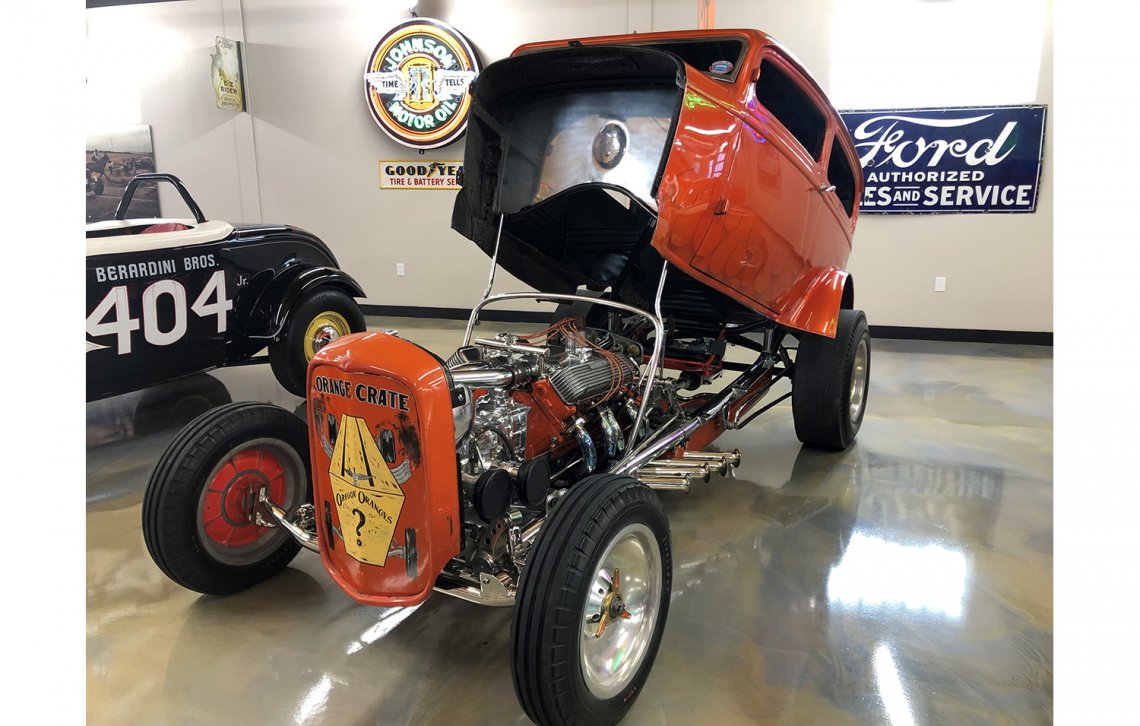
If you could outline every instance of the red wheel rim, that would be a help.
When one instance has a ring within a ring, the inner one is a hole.
[[[206,536],[222,547],[241,547],[254,543],[270,530],[254,523],[256,495],[262,487],[268,487],[271,500],[278,502],[285,501],[287,482],[286,469],[274,454],[264,447],[250,447],[237,452],[224,461],[204,492],[201,508],[201,525]]]

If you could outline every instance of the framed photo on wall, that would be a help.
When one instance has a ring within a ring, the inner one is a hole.
[[[156,171],[151,130],[150,125],[132,125],[87,131],[85,150],[86,182],[86,223],[111,219],[126,185],[136,174]],[[131,204],[131,217],[160,217],[157,187],[153,184],[144,184],[139,186]]]

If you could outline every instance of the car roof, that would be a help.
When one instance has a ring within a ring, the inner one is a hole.
[[[573,42],[589,45],[630,45],[650,43],[658,41],[677,41],[711,39],[732,37],[747,39],[755,50],[764,47],[773,48],[797,70],[828,103],[833,113],[837,113],[823,90],[810,72],[797,57],[782,44],[770,35],[760,30],[744,28],[728,28],[720,29],[666,31],[647,33],[635,33],[562,39],[533,42],[521,45],[512,52],[511,56],[542,50],[567,47]]]

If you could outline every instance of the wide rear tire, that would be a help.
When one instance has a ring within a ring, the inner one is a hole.
[[[581,479],[559,502],[546,521],[521,575],[511,631],[512,675],[517,696],[528,717],[542,726],[569,724],[612,724],[623,718],[644,686],[655,659],[667,617],[673,575],[669,524],[658,497],[642,483],[625,476],[602,474]],[[602,624],[602,610],[611,614]]]
[[[837,450],[846,450],[854,441],[864,418],[869,385],[871,344],[866,317],[862,311],[844,309],[839,312],[836,337],[832,339],[817,335],[805,334],[801,337],[796,355],[793,377],[792,404],[796,434],[800,441],[808,445]]]
[[[223,595],[237,593],[272,576],[285,567],[300,550],[296,541],[282,528],[266,528],[256,524],[254,502],[260,487],[269,487],[271,499],[289,513],[311,498],[306,424],[288,411],[273,405],[247,402],[226,405],[206,412],[186,426],[163,453],[147,485],[142,508],[142,526],[146,547],[156,565],[173,581],[189,589],[206,594]]]

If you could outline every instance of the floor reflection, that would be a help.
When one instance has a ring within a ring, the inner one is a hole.
[[[867,610],[901,607],[913,614],[923,614],[957,620],[961,619],[969,569],[967,556],[962,552],[936,544],[921,544],[894,542],[856,530],[838,564],[832,568],[827,580],[826,592],[829,603],[843,608]]]
[[[125,441],[168,430],[177,430],[201,414],[213,408],[230,403],[233,399],[225,384],[209,374],[201,373],[146,389],[105,399],[87,404],[87,447]]]
[[[889,647],[884,643],[879,643],[874,650],[873,663],[876,685],[883,704],[887,722],[892,726],[914,726],[915,722],[908,695],[908,690],[904,687],[897,665]]]

